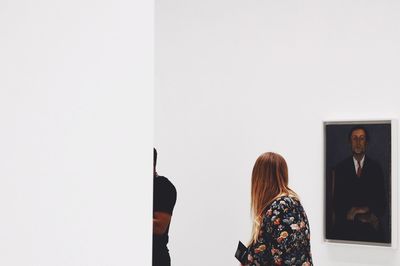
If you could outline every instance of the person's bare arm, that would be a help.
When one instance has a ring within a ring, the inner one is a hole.
[[[171,215],[167,213],[163,212],[154,212],[153,217],[153,234],[157,235],[161,235],[165,233],[171,220]]]

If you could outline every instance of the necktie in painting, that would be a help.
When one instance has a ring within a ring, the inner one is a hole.
[[[358,162],[357,160],[358,166],[356,174],[359,178],[361,176],[362,168],[359,160]]]

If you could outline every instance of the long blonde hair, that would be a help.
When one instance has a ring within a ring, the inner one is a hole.
[[[288,187],[288,168],[285,159],[279,154],[271,152],[267,152],[259,156],[255,163],[252,173],[251,188],[251,210],[253,221],[252,236],[249,244],[256,242],[260,231],[261,223],[263,212],[274,200],[284,195],[296,198],[298,199],[297,194]]]

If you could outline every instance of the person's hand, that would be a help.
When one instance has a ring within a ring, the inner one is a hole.
[[[355,216],[355,220],[360,222],[369,224],[373,226],[375,230],[378,230],[379,224],[379,220],[375,214],[371,212],[369,212],[365,214],[359,214]]]
[[[350,221],[354,221],[355,216],[361,214],[365,214],[369,212],[370,211],[368,207],[364,206],[365,207],[353,207],[347,212],[346,219]]]

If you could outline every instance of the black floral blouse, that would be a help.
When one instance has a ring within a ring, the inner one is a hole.
[[[273,202],[264,214],[262,221],[260,233],[257,242],[249,246],[246,266],[254,266],[285,265],[313,266],[310,247],[310,230],[306,214],[300,202],[288,196],[282,196]]]

